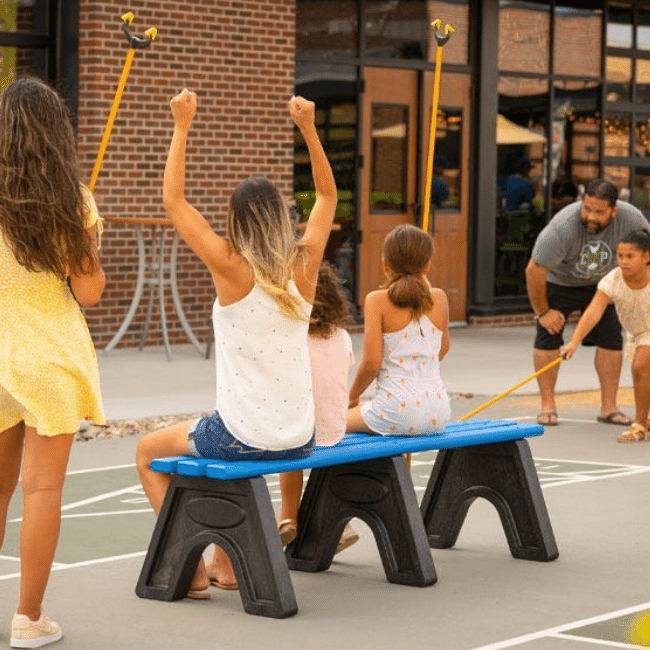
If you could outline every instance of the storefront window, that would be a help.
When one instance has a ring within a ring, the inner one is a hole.
[[[298,62],[296,68],[296,93],[315,102],[317,107],[316,125],[335,177],[338,199],[335,221],[335,227],[330,236],[324,256],[337,268],[351,296],[355,296],[356,213],[357,100],[357,68],[352,66]],[[298,218],[303,221],[307,219],[315,201],[312,173],[307,147],[300,133],[296,129],[294,151],[294,200],[300,214]]]
[[[364,21],[366,49],[365,54],[372,57],[395,59],[415,59],[426,60],[429,40],[431,36],[431,28],[425,0],[366,0],[365,5]]]
[[[636,46],[638,50],[650,50],[650,10],[647,8],[643,8],[638,10],[637,18],[636,41]]]
[[[610,113],[605,120],[604,144],[605,148],[604,153],[606,157],[627,157],[631,156],[630,136],[631,118],[630,114],[618,113]]]
[[[609,3],[608,6],[607,18],[606,41],[608,47],[621,48],[632,48],[633,44],[633,15],[631,7],[626,3]]]
[[[644,59],[636,59],[636,72],[635,76],[636,84],[636,104],[650,104],[650,60]],[[650,39],[650,34],[648,36]]]
[[[541,79],[501,76],[499,80],[499,113],[497,121],[497,189],[498,199],[495,241],[495,297],[525,296],[525,267],[529,259],[534,241],[546,222],[545,190],[548,147],[547,137],[548,81]]]
[[[297,58],[308,55],[326,58],[349,56],[356,56],[358,37],[358,4],[356,0],[296,0],[296,54]]]
[[[433,178],[431,192],[431,202],[436,209],[446,211],[458,211],[460,207],[461,175],[462,115],[461,109],[438,109],[433,167]]]
[[[650,167],[636,167],[635,172],[634,187],[632,193],[631,202],[642,211],[646,218],[650,218]]]
[[[638,157],[646,158],[650,157],[650,117],[647,115],[637,115],[635,122],[636,122],[634,134],[634,154]]]
[[[617,166],[609,165],[604,167],[604,178],[612,182],[618,188],[620,193],[619,196],[622,200],[630,201],[630,187],[631,171],[629,166]]]
[[[598,110],[601,88],[597,81],[582,81],[558,79],[554,84],[555,102],[552,117],[551,192],[551,215],[576,198],[578,189],[585,186],[592,179],[598,176],[599,170],[598,166],[600,149],[600,115]]]
[[[499,33],[498,66],[500,71],[545,73],[549,72],[550,32],[550,5],[531,2],[515,2],[500,0],[499,5]]]
[[[628,58],[609,56],[606,59],[606,101],[612,103],[631,101],[632,69],[632,60]]]
[[[408,106],[373,104],[372,110],[371,179],[370,204],[369,208],[371,212],[404,212],[406,203],[408,128]]]
[[[571,7],[556,6],[555,10],[554,41],[554,72],[558,74],[579,75],[590,77],[599,77],[601,73],[600,66],[600,57],[593,54],[601,51],[602,11],[597,9],[578,9]]]
[[[444,33],[444,25],[451,25],[455,30],[448,42],[444,46],[444,63],[455,64],[468,64],[469,13],[468,0],[432,1],[427,2],[428,12],[428,21],[432,22],[437,19],[441,19],[441,33]],[[428,61],[434,61],[438,44],[430,32],[428,44]]]

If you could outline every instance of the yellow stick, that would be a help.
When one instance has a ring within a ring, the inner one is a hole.
[[[442,46],[438,46],[436,52],[436,64],[433,93],[430,133],[427,167],[427,173],[425,187],[425,198],[424,203],[422,229],[427,233],[429,229],[429,220],[433,171],[434,152],[437,121],[442,60]]]
[[[561,362],[564,358],[561,356],[556,359],[510,388],[460,418],[459,421],[465,421],[509,394],[531,380],[542,374],[554,366]]]
[[[429,218],[431,198],[431,187],[433,176],[433,170],[435,139],[437,119],[442,62],[442,50],[444,45],[448,41],[450,36],[455,30],[451,25],[446,25],[444,31],[444,35],[439,34],[438,29],[441,25],[440,18],[430,23],[434,28],[434,34],[438,45],[436,51],[435,72],[433,88],[432,107],[428,157],[427,166],[427,173],[425,185],[425,193],[422,228],[425,232],[429,232]]]
[[[129,48],[125,63],[108,119],[95,163],[88,186],[89,190],[92,192],[96,183],[115,119],[131,66],[135,53],[135,48]]]

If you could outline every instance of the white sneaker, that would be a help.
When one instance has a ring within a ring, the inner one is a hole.
[[[59,625],[52,621],[46,616],[43,613],[38,621],[32,621],[28,616],[15,613],[12,621],[12,625],[10,647],[19,648],[37,648],[62,639],[62,631]]]

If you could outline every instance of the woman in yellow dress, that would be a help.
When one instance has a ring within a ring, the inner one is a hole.
[[[19,602],[12,622],[11,647],[39,647],[62,638],[61,628],[42,613],[41,606],[58,539],[61,519],[61,496],[72,441],[82,419],[104,423],[96,355],[80,306],[98,303],[106,281],[97,255],[97,239],[100,222],[92,195],[80,182],[75,140],[67,109],[59,95],[40,80],[25,78],[9,84],[0,97],[0,541],[2,546],[9,502],[16,487],[22,466],[23,512],[20,537],[21,575]]]

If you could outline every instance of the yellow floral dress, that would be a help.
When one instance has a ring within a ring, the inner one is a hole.
[[[31,272],[17,262],[10,247],[0,233],[0,433],[24,420],[27,426],[35,427],[40,435],[49,436],[76,433],[83,418],[99,424],[105,423],[101,398],[96,353],[84,317],[67,284],[50,272]],[[101,225],[93,197],[84,187],[86,226]]]

